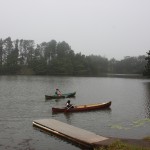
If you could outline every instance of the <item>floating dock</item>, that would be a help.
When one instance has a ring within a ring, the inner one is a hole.
[[[98,135],[92,132],[82,129],[78,128],[68,124],[61,122],[57,120],[51,119],[41,119],[37,120],[34,120],[33,122],[33,126],[35,126],[47,132],[52,133],[59,136],[76,143],[87,147],[92,148],[100,146],[107,146],[114,142],[114,139],[112,139]]]

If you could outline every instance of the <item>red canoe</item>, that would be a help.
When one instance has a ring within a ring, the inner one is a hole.
[[[52,112],[78,112],[83,111],[98,110],[105,109],[110,107],[111,105],[111,101],[107,102],[101,103],[92,104],[84,105],[74,106],[74,108],[69,108],[69,109],[65,107],[61,108],[52,107]]]

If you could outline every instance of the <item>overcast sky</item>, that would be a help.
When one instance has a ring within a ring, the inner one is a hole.
[[[150,48],[150,0],[0,0],[0,38],[4,39],[10,36],[14,40],[19,39],[34,40],[36,44],[40,44],[43,42],[48,42],[53,39],[59,42],[65,41],[69,44],[76,54],[77,53],[81,52],[82,54],[89,55],[91,54],[104,56],[109,59],[114,58],[118,60],[122,59],[126,56],[133,56],[146,55],[146,53]]]

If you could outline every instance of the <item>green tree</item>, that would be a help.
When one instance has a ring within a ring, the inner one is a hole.
[[[20,62],[22,65],[26,65],[26,66],[30,64],[30,60],[31,62],[33,57],[34,51],[34,41],[32,40],[21,40],[20,43],[19,48],[20,48],[19,52],[20,50],[20,55],[19,59],[20,57]]]
[[[108,59],[104,57],[94,55],[86,56],[80,53],[75,54],[71,47],[65,41],[57,43],[54,39],[49,42],[44,42],[35,46],[33,40],[22,40],[24,39],[12,41],[10,37],[9,37],[4,40],[0,39],[0,74],[7,74],[5,73],[13,74],[18,73],[19,66],[21,68],[20,72],[23,74],[27,73],[30,74],[34,73],[35,74],[44,74],[75,75],[98,76],[105,73],[125,73],[123,74],[132,73],[142,73],[145,65],[146,70],[144,72],[145,74],[149,74],[150,62],[150,52],[149,50],[148,55],[145,59],[145,56],[133,57],[129,57],[131,56],[126,57],[122,60],[119,61],[112,58],[109,62]],[[146,64],[147,61],[147,66]]]
[[[3,57],[3,41],[4,40],[0,39],[0,67],[2,67]]]
[[[42,75],[47,74],[47,66],[46,61],[43,55],[44,49],[43,48],[43,44],[41,45],[36,45],[38,46],[34,49],[34,53],[32,53],[32,60],[31,58],[29,67],[33,70],[35,74]]]
[[[63,42],[59,42],[57,45],[57,50],[56,48],[57,56],[57,57],[61,57],[60,58],[64,57],[68,54],[70,53],[71,49],[71,48],[68,43],[67,44],[64,40]]]
[[[147,53],[147,57],[145,59],[147,62],[146,66],[145,64],[145,69],[143,73],[144,76],[150,76],[150,49]]]
[[[91,55],[87,57],[89,65],[88,64],[91,74],[94,75],[100,75],[104,73],[107,73],[108,71],[108,59],[104,57]]]
[[[11,60],[12,58],[12,64],[16,66],[18,65],[19,49],[18,48],[19,41],[18,38],[15,42],[14,40],[15,47],[13,51],[12,50],[12,55]]]
[[[114,58],[113,58],[109,60],[108,69],[108,73],[116,73],[115,67],[116,69],[117,60]]]
[[[4,64],[8,66],[11,65],[11,54],[13,50],[13,43],[10,37],[9,37],[5,39],[4,42],[4,50],[3,57],[4,59],[3,60]]]
[[[145,71],[144,70],[146,63],[146,59],[145,61],[146,56],[144,55],[140,55],[142,56],[138,56],[137,59],[136,68],[134,69],[136,69],[135,73],[141,74]]]
[[[119,61],[117,61],[113,59],[112,58],[109,62],[109,73],[127,74],[142,74],[144,67],[146,63],[145,58],[144,54],[143,56],[133,57],[128,56],[124,57],[125,58]]]
[[[73,67],[73,75],[87,75],[88,73],[86,69],[86,62],[85,57],[86,59],[85,55],[80,54],[82,53],[78,53],[76,54],[75,55],[73,60],[72,58],[73,63],[72,61]]]
[[[45,50],[44,55],[46,56],[44,56],[46,60],[48,65],[50,64],[50,61],[56,57],[56,52],[57,42],[54,40],[49,41],[51,42],[46,43],[45,48]]]

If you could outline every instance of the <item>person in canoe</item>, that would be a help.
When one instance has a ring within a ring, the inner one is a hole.
[[[59,89],[56,89],[55,94],[59,96],[63,95],[62,94]]]
[[[70,105],[70,100],[68,100],[66,104],[66,108],[68,109],[73,108],[75,107],[71,104]]]

